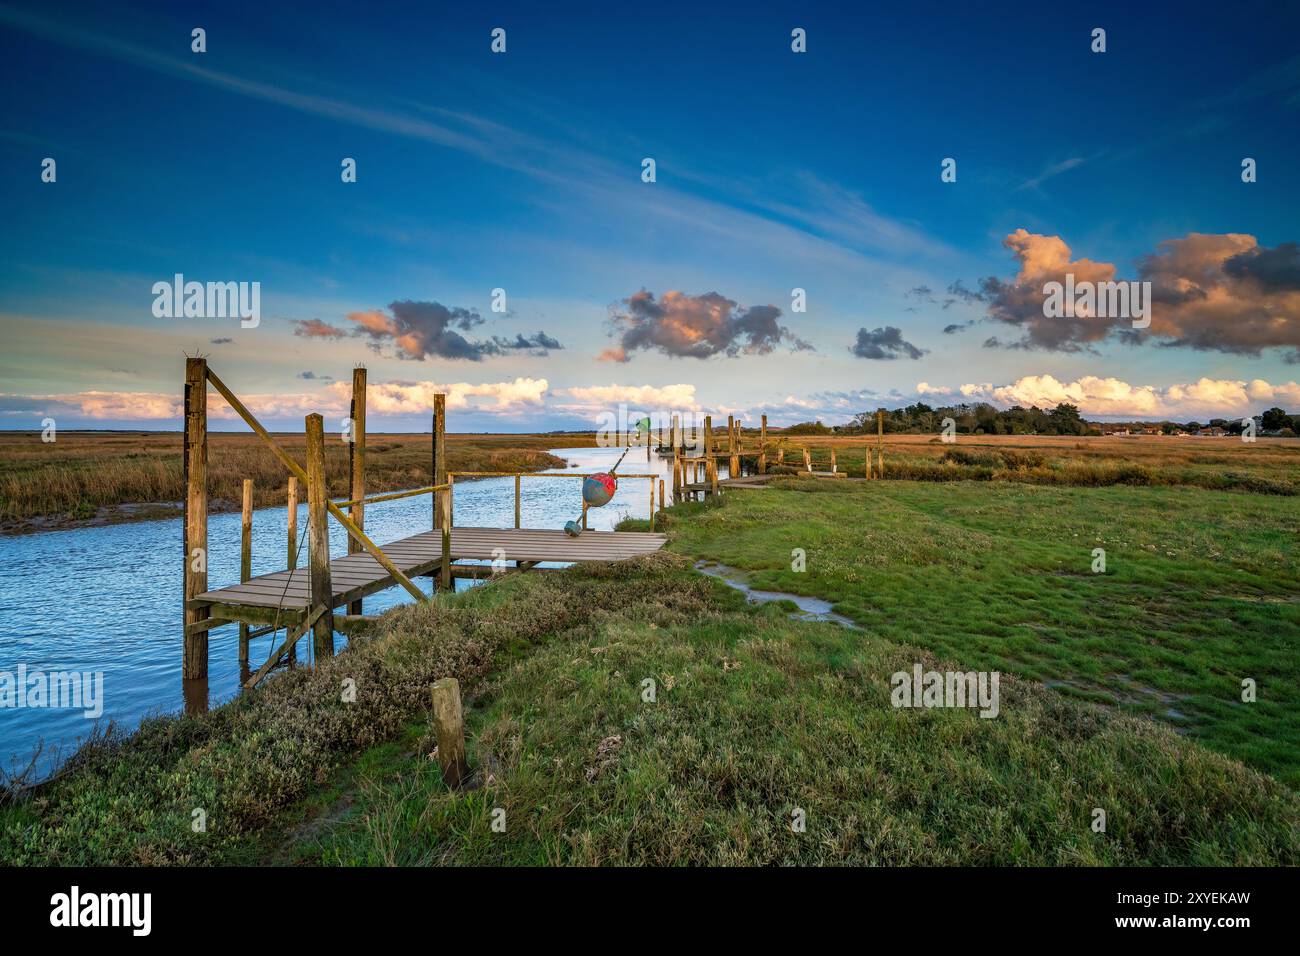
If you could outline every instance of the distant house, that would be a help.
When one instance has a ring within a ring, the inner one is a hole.
[[[1226,435],[1226,431],[1222,428],[1217,426],[1213,427],[1202,428],[1198,433],[1199,436],[1212,437],[1222,437]]]

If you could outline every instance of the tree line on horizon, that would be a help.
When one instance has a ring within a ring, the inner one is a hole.
[[[876,433],[878,414],[883,413],[883,431],[892,434],[936,434],[942,431],[944,419],[952,418],[957,433],[977,435],[1050,435],[1083,436],[1103,434],[1103,423],[1084,420],[1075,404],[1063,403],[1049,409],[1015,406],[1003,410],[982,402],[935,407],[919,402],[904,407],[857,413],[848,423],[827,426],[820,420],[795,424],[782,430],[785,435],[854,435]],[[1208,422],[1144,421],[1104,423],[1110,429],[1129,427],[1142,429],[1157,428],[1164,434],[1192,433],[1219,428],[1225,435],[1240,435],[1244,429],[1243,419],[1212,418]],[[1255,416],[1257,434],[1294,438],[1300,431],[1300,413],[1291,414],[1275,406]]]

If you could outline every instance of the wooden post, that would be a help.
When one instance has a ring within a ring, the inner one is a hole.
[[[739,424],[732,415],[727,418],[729,422],[728,429],[729,435],[728,440],[729,454],[729,478],[735,478],[740,476],[739,460]]]
[[[766,474],[766,468],[767,417],[765,413],[761,417],[759,442],[760,444],[757,466],[759,474]]]
[[[659,499],[659,508],[661,513],[665,506],[664,491],[665,493],[665,484],[663,479],[658,479]]]
[[[514,525],[516,529],[521,528],[521,476],[517,474],[514,477],[514,502],[515,506]]]
[[[332,589],[330,575],[329,544],[323,422],[322,415],[311,414],[306,417],[306,441],[309,535],[309,573],[312,609],[322,605],[325,609],[313,625],[314,648],[317,659],[333,655]]]
[[[252,479],[244,479],[242,487],[242,501],[240,583],[248,581],[251,577],[252,523],[253,501],[253,490],[254,484]],[[246,665],[249,659],[249,625],[242,622],[239,626],[239,663]]]
[[[713,452],[713,440],[711,416],[706,415],[704,421],[704,455],[711,456]]]
[[[681,502],[682,498],[683,472],[680,449],[674,447],[673,452],[673,471],[672,475],[673,497],[674,504]]]
[[[803,447],[803,456],[805,471],[812,473],[812,466],[809,451],[807,447]]]
[[[784,447],[783,445],[778,448],[777,465],[783,465],[784,459]]]
[[[450,485],[446,490],[434,493],[435,501],[440,506],[441,517],[437,525],[441,530],[441,555],[442,559],[440,567],[438,589],[444,591],[450,591],[454,588],[451,565],[452,492]]]
[[[207,366],[204,358],[187,358],[184,391],[184,446],[183,469],[186,488],[185,519],[183,534],[184,567],[183,576],[183,605],[207,589],[207,430],[206,426]],[[183,610],[184,634],[183,679],[206,678],[208,670],[208,634],[206,630],[190,632],[188,625],[207,620],[209,616],[208,608]]]
[[[836,449],[832,446],[830,450],[831,460],[831,473],[834,474],[837,472],[837,454]]]
[[[299,503],[298,482],[296,476],[290,476],[288,480],[287,509],[287,537],[288,559],[287,568],[291,571],[297,567],[298,550],[297,545],[297,515]]]
[[[438,750],[438,758],[444,780],[450,788],[458,789],[468,777],[462,708],[458,681],[454,678],[442,678],[432,684],[432,699],[433,721]]]
[[[718,480],[717,463],[716,459],[711,457],[707,463],[707,479],[710,485],[710,494],[716,496],[719,491]]]
[[[878,471],[878,477],[882,479],[885,477],[885,461],[882,447],[879,452]]]
[[[438,393],[434,397],[434,405],[432,429],[433,444],[432,453],[432,485],[440,485],[446,483],[445,416],[445,394]],[[450,514],[450,494],[448,494],[447,508],[439,508],[436,494],[433,510],[434,514],[433,528],[439,528],[443,512]]]
[[[865,446],[865,460],[864,475],[865,479],[870,480],[873,478],[872,460],[872,452],[869,444]]]
[[[588,525],[587,520],[588,504],[584,499],[582,506],[581,523],[583,530],[586,530]]]
[[[680,430],[680,418],[678,414],[674,413],[672,417],[670,429],[670,447],[675,451],[678,447],[681,439]]]
[[[352,382],[351,422],[352,426],[349,454],[351,488],[349,497],[356,502],[350,509],[350,517],[358,528],[364,530],[364,506],[365,486],[366,430],[366,383],[367,373],[365,368],[354,368]],[[347,605],[347,613],[353,615],[363,614],[361,599]],[[358,553],[363,550],[359,542],[348,536],[348,554]]]

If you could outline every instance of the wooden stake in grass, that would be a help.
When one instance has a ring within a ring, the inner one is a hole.
[[[759,445],[759,453],[757,467],[759,474],[766,474],[766,468],[767,417],[765,413],[761,417]]]
[[[433,682],[432,690],[433,725],[438,747],[438,758],[444,780],[450,788],[457,789],[468,779],[469,772],[466,756],[462,707],[458,681],[454,678],[444,678]]]

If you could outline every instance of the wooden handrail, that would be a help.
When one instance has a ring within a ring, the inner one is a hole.
[[[477,472],[457,471],[448,473],[449,480],[455,477],[509,477],[538,478],[581,478],[592,477],[599,473],[581,473],[573,472],[569,473],[541,472]],[[658,474],[634,473],[625,474],[616,472],[616,477],[620,479],[637,479],[658,478]]]
[[[376,495],[359,499],[337,502],[339,508],[347,508],[359,503],[370,504],[400,499],[447,490],[451,487],[449,483],[445,484]]]

